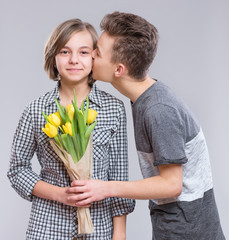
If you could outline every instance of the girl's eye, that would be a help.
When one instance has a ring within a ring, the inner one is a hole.
[[[65,54],[69,54],[69,51],[65,50],[63,50],[59,52],[61,53],[59,54],[67,55]]]
[[[81,51],[81,54],[85,55],[90,53],[86,51]]]

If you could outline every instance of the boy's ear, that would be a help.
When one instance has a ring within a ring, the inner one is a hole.
[[[116,68],[115,71],[115,77],[121,77],[127,70],[126,66],[120,63],[119,63]]]

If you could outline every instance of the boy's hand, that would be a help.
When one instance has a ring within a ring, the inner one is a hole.
[[[100,180],[76,180],[71,183],[71,188],[70,186],[67,190],[68,193],[72,193],[74,195],[71,195],[68,199],[68,201],[76,203],[75,204],[75,206],[80,207],[84,207],[95,201],[99,201],[104,199],[109,196],[109,191],[108,182]]]

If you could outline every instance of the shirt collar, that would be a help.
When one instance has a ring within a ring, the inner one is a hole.
[[[90,101],[91,101],[100,107],[102,106],[102,103],[101,94],[98,88],[95,83],[94,83],[88,96]],[[55,88],[50,93],[47,99],[46,107],[47,106],[53,104],[55,101],[56,98],[59,102],[60,101],[59,90],[60,85],[60,81],[58,81]]]
[[[94,83],[88,96],[90,101],[91,101],[100,107],[102,106],[102,102],[101,93],[99,89],[98,88],[95,83]]]

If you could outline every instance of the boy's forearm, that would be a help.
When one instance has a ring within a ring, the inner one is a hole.
[[[160,174],[159,175],[137,181],[113,181],[91,180],[83,180],[73,181],[68,191],[75,194],[74,196],[69,199],[75,202],[78,207],[87,205],[95,201],[99,201],[109,197],[116,197],[132,199],[151,199],[170,198],[179,196],[182,190],[183,177],[182,176],[182,165],[173,165],[171,164],[167,166],[160,166],[159,169]]]
[[[174,166],[174,173],[173,177],[167,177],[167,173],[161,175],[148,178],[137,181],[121,182],[117,181],[113,181],[107,182],[106,190],[108,194],[108,197],[119,197],[133,199],[150,199],[169,198],[179,196],[181,192],[182,186],[182,166],[177,166],[179,167]]]

